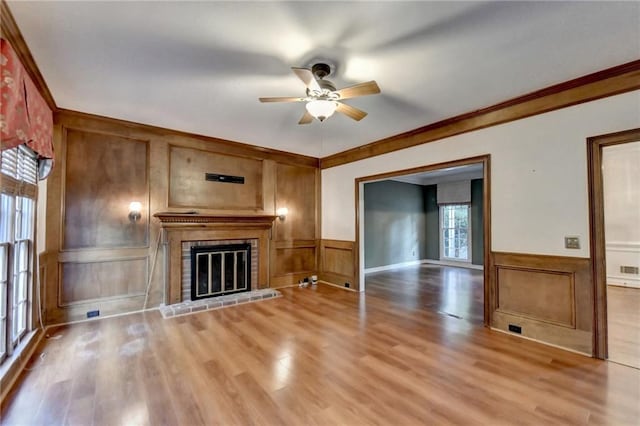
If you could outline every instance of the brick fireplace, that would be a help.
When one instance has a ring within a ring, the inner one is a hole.
[[[162,240],[164,249],[164,303],[169,305],[191,300],[191,259],[189,254],[191,247],[206,246],[248,244],[251,248],[251,290],[269,288],[269,248],[271,237],[271,229],[276,216],[264,215],[249,215],[243,216],[196,214],[164,213],[157,213],[153,215],[161,221],[163,236]],[[189,256],[188,261],[184,256]]]

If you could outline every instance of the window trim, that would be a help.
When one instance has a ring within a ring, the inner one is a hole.
[[[464,264],[471,264],[473,259],[472,252],[472,230],[471,203],[453,203],[451,204],[442,204],[438,205],[439,231],[439,258],[441,261],[454,262]],[[465,206],[467,210],[468,223],[467,230],[467,253],[468,255],[467,259],[452,258],[444,255],[444,243],[443,232],[444,228],[443,223],[444,220],[443,209],[449,206]]]
[[[3,327],[4,333],[5,352],[0,356],[0,365],[10,364],[18,348],[32,333],[34,326],[34,288],[37,282],[36,257],[35,253],[38,183],[37,172],[37,154],[27,147],[23,145],[0,152],[0,194],[13,202],[6,205],[0,205],[7,208],[8,212],[3,211],[2,219],[7,222],[6,235],[2,235],[0,244],[7,247],[8,254],[6,304],[6,321]],[[19,272],[17,252],[22,246],[26,252],[26,271]],[[26,274],[25,289],[17,289],[20,274]],[[24,299],[15,292],[19,290],[25,295]],[[16,333],[13,332],[16,325],[20,326]],[[20,300],[14,300],[18,295]],[[15,315],[21,315],[16,320]]]

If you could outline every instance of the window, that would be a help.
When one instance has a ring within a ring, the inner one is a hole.
[[[37,191],[36,182],[37,162],[36,157],[28,148],[19,147],[2,151],[0,158],[0,318],[0,362],[5,360],[31,328],[30,314],[31,310],[31,297],[33,282],[33,246],[34,236],[35,202]]]
[[[440,207],[441,239],[441,259],[468,262],[471,260],[470,230],[470,207],[466,204],[453,204],[449,205],[443,205]]]

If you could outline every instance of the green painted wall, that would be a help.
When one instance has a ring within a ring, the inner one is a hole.
[[[471,181],[471,208],[472,244],[472,264],[479,265],[483,265],[484,255],[484,243],[483,220],[483,179],[475,179]]]
[[[388,265],[422,259],[426,258],[427,248],[427,242],[426,215],[424,209],[424,203],[423,186],[393,181],[382,181],[364,184],[364,220],[365,268],[369,268]]]
[[[439,207],[437,203],[437,185],[424,185],[423,190],[424,209],[426,216],[426,233],[429,238],[427,238],[426,247],[426,251],[424,259],[439,260],[439,251],[440,247],[439,240]]]
[[[370,268],[423,259],[440,260],[439,225],[439,207],[437,203],[437,185],[422,186],[392,181],[383,181],[364,184],[364,220],[365,268]],[[483,179],[473,179],[471,183],[472,264],[483,265],[484,256],[483,213]]]

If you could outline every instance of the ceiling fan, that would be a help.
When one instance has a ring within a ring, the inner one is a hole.
[[[336,111],[340,112],[353,119],[360,122],[368,113],[359,109],[343,103],[342,100],[368,95],[380,93],[380,89],[375,81],[371,81],[354,85],[338,90],[331,81],[323,79],[331,73],[331,67],[324,63],[316,63],[311,69],[305,68],[292,67],[293,72],[306,86],[306,97],[259,97],[260,102],[306,102],[306,110],[298,124],[309,124],[315,118],[322,122],[331,116]]]

